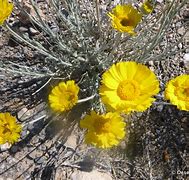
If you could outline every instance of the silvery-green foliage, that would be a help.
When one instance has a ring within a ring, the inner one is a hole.
[[[145,16],[139,26],[136,28],[137,36],[132,37],[125,33],[119,33],[112,28],[107,14],[115,5],[115,1],[105,2],[82,0],[67,0],[63,1],[59,0],[50,0],[48,5],[51,19],[51,22],[46,21],[40,14],[39,7],[36,1],[30,0],[31,5],[35,12],[33,16],[25,11],[33,24],[41,33],[44,38],[43,43],[38,40],[29,38],[27,35],[21,35],[16,33],[8,27],[15,37],[46,56],[44,60],[45,64],[48,68],[47,74],[43,75],[57,76],[62,75],[63,70],[65,75],[71,75],[76,70],[81,72],[85,72],[87,71],[101,73],[104,69],[108,67],[113,63],[122,60],[133,60],[141,62],[145,62],[151,60],[161,60],[167,53],[171,53],[172,45],[170,44],[165,47],[163,52],[157,54],[154,50],[164,38],[164,35],[175,15],[185,3],[185,0],[180,3],[179,1],[175,0],[162,4],[157,3],[158,8],[155,7],[155,11],[151,15]],[[133,4],[139,7],[141,5],[136,0]],[[15,4],[19,7],[19,1]],[[23,10],[20,5],[20,10]]]

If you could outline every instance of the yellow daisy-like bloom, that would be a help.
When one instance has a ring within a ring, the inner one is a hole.
[[[180,75],[173,79],[168,82],[166,86],[165,93],[165,99],[170,100],[170,102],[174,105],[176,105],[178,109],[183,110],[189,111],[189,75]]]
[[[85,141],[87,144],[91,144],[99,148],[109,148],[113,146],[118,145],[120,141],[125,135],[125,128],[126,124],[123,120],[123,119],[118,113],[114,113],[110,112],[106,114],[102,115],[96,114],[96,112],[92,111],[90,115],[86,115],[86,116],[82,121],[81,119],[80,124],[81,128],[87,128],[88,130],[87,134],[85,136]]]
[[[22,129],[21,125],[17,123],[16,122],[16,118],[10,115],[12,114],[8,113],[0,113],[0,144],[4,144],[8,142],[8,143],[12,144],[16,142],[17,142],[20,137],[20,133]]]
[[[143,13],[146,14],[150,14],[153,10],[153,5],[151,1],[150,0],[146,0],[142,5],[142,7],[141,8]]]
[[[51,108],[55,111],[63,112],[66,111],[70,110],[77,102],[78,100],[78,96],[79,88],[72,79],[66,82],[67,83],[63,82],[59,83],[58,85],[54,87],[49,95],[49,103]]]
[[[13,3],[9,3],[8,0],[0,0],[0,24],[1,26],[4,22],[12,12],[13,8]]]
[[[112,13],[108,13],[109,16],[112,20],[112,27],[121,32],[126,32],[132,35],[137,34],[134,31],[135,28],[141,20],[142,16],[133,6],[129,4],[124,4],[126,5],[117,5],[114,9],[113,7]]]
[[[159,82],[154,73],[147,67],[145,65],[139,64],[133,61],[129,61],[127,62],[121,62],[112,65],[110,69],[105,72],[102,77],[102,84],[100,88],[100,94],[102,98],[102,101],[106,104],[108,108],[118,111],[128,113],[132,111],[138,111],[142,112],[152,105],[151,104],[155,99],[151,97],[159,92]]]

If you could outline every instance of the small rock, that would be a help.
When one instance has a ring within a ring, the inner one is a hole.
[[[20,110],[17,115],[19,119],[22,118],[22,115],[23,117],[28,110],[27,108],[24,108]]]
[[[185,63],[189,63],[189,53],[186,53],[183,57]]]
[[[40,32],[35,29],[31,27],[29,29],[31,34],[33,35],[40,34],[38,33]]]
[[[164,1],[162,0],[157,0],[157,2],[162,3]]]
[[[24,107],[24,108],[19,111],[17,115],[18,119],[24,120],[28,118],[33,114],[34,110],[31,109],[31,110],[28,109]]]
[[[183,45],[182,47],[182,43],[179,43],[178,45],[179,49],[182,49]]]
[[[184,61],[184,65],[185,65],[187,72],[186,70],[187,74],[189,70],[189,53],[186,53],[183,57]]]
[[[52,24],[51,29],[54,33],[58,33],[59,31],[59,27],[54,25],[53,26]]]
[[[177,22],[176,25],[176,27],[181,27],[182,25],[182,23],[181,22]]]
[[[18,29],[22,32],[27,32],[28,30],[28,28],[22,27],[21,27]]]
[[[76,50],[73,54],[74,58],[75,57],[79,56],[77,54],[77,52]]]
[[[154,66],[154,62],[153,61],[149,61],[149,64],[150,66]]]
[[[77,145],[77,137],[74,135],[70,135],[72,136],[69,136],[65,144],[66,147],[71,147],[69,148],[75,149]]]
[[[11,146],[10,144],[6,143],[1,145],[0,146],[0,151],[4,151],[8,150]]]
[[[162,112],[164,106],[162,105],[164,104],[161,104],[157,106],[157,110],[158,112]]]
[[[155,71],[155,68],[152,66],[149,67],[151,71]]]
[[[178,34],[183,35],[184,35],[185,31],[185,29],[186,28],[182,27],[177,30]]]

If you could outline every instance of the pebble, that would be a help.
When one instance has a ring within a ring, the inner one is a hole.
[[[22,115],[23,117],[28,110],[27,108],[24,108],[20,110],[17,114],[17,115],[19,119],[22,118]]]
[[[178,34],[183,35],[184,35],[185,31],[185,29],[186,28],[182,27],[177,30]]]
[[[182,49],[183,45],[182,47],[182,43],[179,43],[178,45],[179,49]]]
[[[77,146],[77,137],[75,135],[71,135],[71,137],[70,135],[65,143],[65,146],[68,147],[73,148],[71,149],[75,149]]]
[[[31,27],[29,29],[31,34],[34,35],[40,34],[38,33],[40,32],[35,29]]]
[[[158,112],[162,112],[164,106],[162,105],[164,104],[161,104],[157,106],[157,110]]]
[[[28,30],[29,29],[21,26],[19,29],[21,32],[27,32]]]
[[[51,29],[54,33],[58,33],[59,31],[59,27],[54,25],[53,26],[52,24]]]
[[[184,63],[189,63],[189,53],[185,53],[187,54],[184,54],[183,59],[184,59]]]
[[[163,0],[157,0],[157,2],[162,3],[163,3]]]
[[[182,23],[181,22],[177,22],[176,25],[176,27],[181,27],[182,25]]]
[[[184,58],[185,61],[189,61],[189,53],[186,53],[183,58]]]
[[[1,145],[0,146],[0,151],[4,151],[8,150],[11,146],[10,144],[6,143]]]
[[[154,66],[154,62],[152,61],[150,61],[148,62],[150,66]]]

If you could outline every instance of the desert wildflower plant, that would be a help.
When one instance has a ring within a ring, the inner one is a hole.
[[[13,8],[13,3],[11,3],[7,0],[0,0],[0,24],[1,26],[8,17],[9,17],[12,12]]]
[[[85,136],[85,141],[87,144],[91,144],[97,147],[98,148],[110,148],[119,144],[122,139],[124,138],[125,134],[125,129],[126,123],[125,123],[123,118],[117,113],[114,113],[110,112],[106,114],[100,115],[93,111],[92,111],[90,115],[86,115],[86,117],[80,121],[80,127],[82,128],[86,128],[87,130],[87,132]]]
[[[7,143],[12,144],[16,142],[18,142],[19,138],[20,138],[20,134],[22,129],[21,125],[16,122],[16,118],[9,113],[7,112],[5,113],[0,113],[0,144],[4,144]]]
[[[165,91],[165,99],[170,101],[172,103],[170,104],[176,105],[178,109],[182,110],[189,111],[189,75],[184,74],[176,77],[172,79],[167,83]]]
[[[147,158],[150,174],[144,175],[145,179],[153,179],[151,167],[150,154],[147,145],[150,128],[145,125],[154,118],[149,115],[158,109],[158,104],[170,104],[162,100],[164,83],[159,75],[156,63],[169,60],[168,56],[173,56],[177,53],[174,49],[176,43],[167,43],[166,33],[172,30],[172,23],[177,14],[187,1],[174,0],[163,3],[156,1],[132,1],[125,3],[117,1],[64,0],[51,0],[41,7],[41,1],[30,0],[22,3],[18,0],[14,0],[14,9],[12,15],[16,20],[9,22],[7,18],[12,13],[13,4],[4,0],[0,1],[0,24],[4,23],[3,30],[11,35],[11,41],[21,44],[18,48],[25,54],[17,59],[0,60],[0,83],[2,78],[3,84],[0,89],[2,108],[0,105],[0,112],[10,112],[17,115],[19,124],[16,123],[16,119],[8,113],[0,113],[0,144],[10,143],[13,150],[18,149],[22,152],[25,147],[29,148],[28,152],[23,154],[19,160],[4,170],[0,172],[0,176],[5,173],[28,157],[32,160],[18,177],[24,176],[24,172],[30,172],[30,177],[35,178],[41,177],[44,172],[57,169],[61,166],[77,168],[81,165],[80,161],[87,159],[97,152],[108,154],[112,159],[111,166],[119,161],[114,161],[115,157],[122,156],[125,162],[136,169],[131,163],[138,159],[128,160],[127,149],[130,145],[130,138],[138,143],[132,132],[137,132],[138,124],[142,125],[144,133],[139,137],[144,140],[143,147]],[[165,98],[182,110],[188,110],[188,75],[183,75],[171,81],[166,85]],[[76,138],[76,147],[69,146],[68,139],[73,133]],[[34,151],[43,151],[40,157],[32,157]],[[18,141],[20,135],[19,148],[15,148],[14,143]],[[184,35],[177,37],[178,42],[182,41]],[[17,26],[26,26],[30,29],[18,28]],[[38,169],[32,165],[36,163],[40,164]],[[100,154],[93,159],[103,158]],[[143,148],[136,147],[133,151]],[[152,69],[151,64],[155,64]],[[23,30],[27,32],[19,32]]]
[[[159,92],[159,83],[157,78],[153,72],[149,69],[145,65],[139,64],[133,61],[126,62],[120,62],[111,66],[110,69],[105,72],[102,76],[102,84],[100,88],[100,94],[102,97],[102,101],[112,109],[115,111],[129,113],[133,111],[137,111],[141,112],[145,110],[150,107],[155,100],[156,99],[152,97]]]

